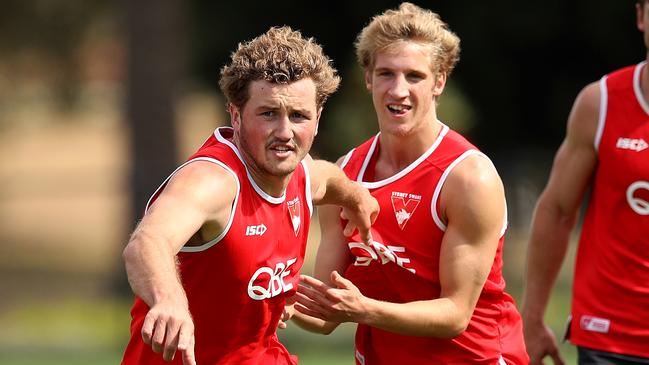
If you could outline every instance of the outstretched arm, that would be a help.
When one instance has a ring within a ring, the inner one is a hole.
[[[494,168],[488,160],[474,156],[460,163],[449,176],[441,193],[441,203],[447,225],[440,253],[440,282],[442,289],[440,298],[404,303],[391,303],[379,301],[363,296],[355,286],[336,272],[331,272],[329,280],[319,280],[303,276],[303,281],[311,287],[300,286],[299,291],[304,296],[298,299],[302,307],[296,307],[307,314],[332,322],[342,322],[351,321],[406,335],[453,338],[465,330],[493,262],[504,221],[504,194],[502,184]]]
[[[155,352],[163,352],[163,358],[168,361],[174,357],[176,350],[181,351],[184,364],[195,364],[194,355],[194,325],[190,314],[186,295],[183,289],[176,265],[176,254],[188,240],[208,222],[215,226],[224,227],[230,212],[230,207],[236,193],[236,183],[233,177],[221,167],[209,162],[200,161],[191,163],[180,170],[168,183],[163,191],[151,206],[134,232],[123,253],[128,279],[133,290],[150,308],[142,326],[142,335],[144,342],[150,345]]]
[[[564,259],[570,235],[575,223],[580,205],[595,168],[597,159],[594,143],[599,113],[600,89],[596,82],[585,87],[576,100],[569,118],[566,136],[556,155],[549,180],[537,203],[534,213],[528,250],[526,276],[526,285],[522,309],[526,344],[531,365],[539,365],[546,355],[552,356],[555,364],[563,364],[554,335],[544,324],[543,319],[551,290]]]

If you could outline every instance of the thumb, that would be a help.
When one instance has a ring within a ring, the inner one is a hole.
[[[342,276],[336,271],[334,269],[331,274],[331,281],[339,288],[348,288],[350,282]]]

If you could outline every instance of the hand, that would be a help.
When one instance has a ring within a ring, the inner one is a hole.
[[[551,357],[555,365],[564,365],[564,362],[559,352],[557,343],[554,333],[541,321],[524,321],[524,335],[527,351],[530,357],[530,365],[540,365],[544,364],[543,359],[547,356]]]
[[[330,322],[354,322],[361,323],[366,315],[365,302],[369,299],[362,295],[356,286],[335,271],[331,272],[331,281],[337,287],[331,287],[316,279],[306,275],[301,275],[297,295],[297,302],[295,309],[304,314]]]
[[[288,327],[288,323],[287,323],[292,317],[295,312],[295,310],[294,305],[297,299],[295,295],[286,299],[286,302],[284,308],[283,313],[278,324],[278,328],[281,329],[285,329]]]
[[[348,207],[343,207],[341,214],[341,218],[348,221],[342,233],[349,238],[352,235],[356,229],[358,229],[361,240],[368,245],[372,242],[372,238],[370,230],[371,226],[375,221],[378,216],[380,209],[379,205],[376,199],[370,194],[368,190],[364,188],[359,189],[359,201],[351,209]]]
[[[141,333],[143,340],[146,344],[151,346],[153,351],[157,353],[163,352],[163,359],[166,361],[172,361],[175,355],[176,351],[180,351],[182,355],[182,360],[184,365],[196,365],[194,350],[195,339],[194,334],[194,324],[186,304],[178,304],[166,302],[160,302],[151,307],[144,320]]]

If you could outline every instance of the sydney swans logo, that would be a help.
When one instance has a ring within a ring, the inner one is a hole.
[[[392,192],[391,200],[396,219],[399,227],[403,230],[419,204],[421,200],[421,196],[420,195],[404,193],[400,192]]]
[[[296,237],[300,230],[301,221],[300,212],[300,202],[299,197],[297,197],[291,201],[287,201],[287,208]]]

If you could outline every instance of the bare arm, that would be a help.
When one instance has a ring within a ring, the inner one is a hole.
[[[128,278],[134,293],[150,306],[150,310],[145,319],[142,330],[143,340],[152,347],[155,352],[160,352],[164,349],[163,358],[168,361],[174,356],[176,349],[182,351],[184,363],[193,364],[193,324],[189,311],[186,295],[181,284],[174,257],[187,241],[206,224],[224,227],[230,212],[230,208],[236,192],[236,183],[233,177],[221,167],[209,162],[199,161],[190,164],[180,170],[169,182],[165,189],[151,206],[134,232],[123,253]]]
[[[318,213],[321,230],[321,239],[316,256],[314,272],[314,277],[333,285],[329,280],[331,271],[344,272],[347,267],[351,262],[351,258],[346,243],[346,238],[343,232],[340,219],[340,207],[333,205],[323,205],[318,208]],[[317,318],[309,316],[300,312],[295,312],[293,319],[300,327],[309,331],[325,334],[331,333],[339,324],[338,322],[330,322]],[[340,164],[342,160],[341,157],[336,164]],[[299,292],[296,296],[303,296]]]
[[[361,239],[368,244],[371,240],[370,228],[378,215],[379,211],[379,206],[376,200],[370,195],[368,191],[359,184],[348,179],[341,169],[334,164],[321,160],[314,160],[309,155],[304,159],[308,166],[311,178],[312,192],[312,198],[314,203],[318,205],[331,204],[342,207],[342,217],[350,221],[344,229],[344,236],[351,236],[354,230],[358,228]]]
[[[465,330],[492,264],[504,221],[504,194],[501,182],[490,162],[481,157],[470,157],[457,166],[450,175],[441,193],[441,203],[447,223],[447,229],[444,236],[440,256],[440,282],[442,289],[440,298],[406,303],[395,303],[381,302],[363,296],[353,284],[335,272],[330,274],[330,285],[325,282],[304,276],[304,281],[313,288],[299,288],[309,300],[304,302],[310,315],[337,322],[351,321],[406,335],[426,336],[442,338],[453,338]]]
[[[563,364],[553,335],[543,323],[543,317],[548,303],[549,295],[565,256],[570,234],[574,226],[580,205],[595,168],[597,159],[594,142],[599,112],[599,87],[596,82],[585,87],[576,100],[569,118],[566,136],[556,155],[549,180],[537,203],[533,218],[527,259],[526,282],[522,313],[524,321],[526,343],[532,364],[540,364],[544,356],[551,355],[556,364]]]

